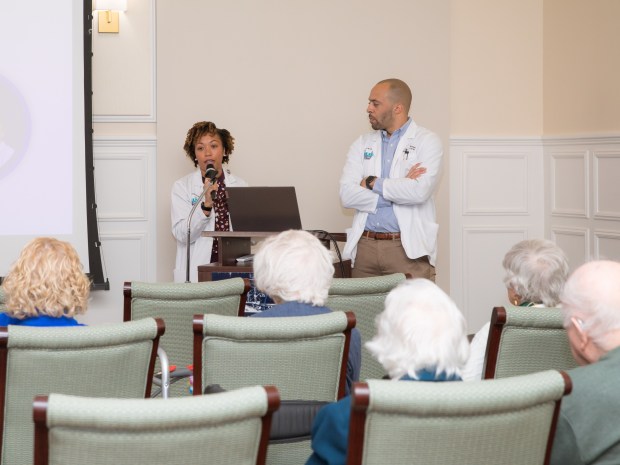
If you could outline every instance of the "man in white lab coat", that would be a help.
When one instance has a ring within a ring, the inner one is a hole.
[[[340,183],[340,196],[343,207],[356,209],[351,229],[347,229],[347,242],[343,254],[345,258],[351,258],[353,266],[353,277],[377,276],[400,272],[409,273],[414,277],[423,277],[434,281],[438,226],[436,222],[433,194],[439,179],[443,151],[441,141],[436,134],[418,125],[409,117],[412,95],[406,83],[397,79],[388,79],[379,82],[371,90],[367,111],[370,123],[374,131],[361,136],[350,146]]]

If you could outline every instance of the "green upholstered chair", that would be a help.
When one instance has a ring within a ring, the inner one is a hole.
[[[483,375],[485,379],[509,377],[552,369],[559,370],[567,370],[577,366],[571,352],[566,331],[563,326],[563,318],[561,310],[556,308],[511,307],[497,307],[493,309],[483,371]]]
[[[382,366],[375,360],[365,347],[365,343],[371,339],[376,334],[375,317],[384,310],[384,302],[388,293],[408,276],[404,274],[393,274],[385,276],[362,278],[335,278],[330,288],[326,306],[335,311],[354,311],[356,318],[356,326],[360,332],[362,343],[362,360],[360,374],[360,380],[382,378],[386,373]]]
[[[35,441],[35,465],[59,464],[68,465],[150,465],[161,463],[191,465],[215,464],[222,465],[261,465],[265,463],[272,412],[279,407],[279,394],[274,386],[255,386],[210,396],[199,396],[171,399],[166,401],[159,399],[99,399],[52,394],[48,397],[37,397],[34,403]]]
[[[276,385],[283,400],[301,400],[334,401],[344,396],[346,370],[351,332],[356,323],[353,312],[332,312],[313,316],[259,318],[238,318],[215,315],[196,315],[194,319],[194,394],[200,394],[205,386],[218,383],[223,389],[235,389],[250,385]],[[305,463],[311,452],[309,438],[291,442],[271,443],[266,463],[288,465]]]
[[[176,375],[171,378],[173,383],[190,374],[186,367],[192,363],[192,318],[195,313],[211,313],[223,315],[244,315],[247,293],[250,287],[249,279],[233,278],[224,280],[195,283],[160,283],[124,282],[124,320],[128,321],[148,317],[162,318],[166,325],[166,333],[161,339],[161,345],[168,356],[170,364],[177,366]],[[188,384],[184,382],[179,382],[170,386],[170,396],[175,397],[189,394]]]
[[[468,465],[491,464],[532,465],[548,463],[561,399],[572,390],[570,379],[564,372],[547,371],[508,379],[473,382],[419,382],[376,380],[355,384],[352,400],[347,465],[421,464],[426,465]]]
[[[0,329],[0,417],[1,465],[32,465],[33,455],[32,402],[35,396],[56,393],[96,397],[141,398],[149,396],[159,338],[164,331],[164,321],[150,318],[132,322],[86,327],[38,327],[12,326]]]
[[[0,313],[2,313],[6,312],[5,298],[5,294],[3,289],[1,285],[0,287]]]

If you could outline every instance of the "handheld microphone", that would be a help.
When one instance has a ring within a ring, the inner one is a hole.
[[[211,163],[207,165],[205,172],[205,178],[209,179],[211,183],[214,183],[218,173],[213,164],[212,165]],[[211,198],[214,202],[217,194],[216,191],[212,191],[211,194]]]

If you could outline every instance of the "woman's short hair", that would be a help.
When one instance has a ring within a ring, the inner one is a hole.
[[[198,163],[195,153],[195,146],[204,135],[218,135],[221,140],[223,146],[224,152],[222,163],[228,163],[231,155],[234,149],[235,140],[227,129],[217,128],[215,124],[211,122],[202,121],[194,124],[187,133],[183,148],[189,158],[193,161],[195,166],[198,167]]]
[[[600,260],[586,263],[573,272],[566,282],[561,297],[562,309],[564,316],[564,326],[568,329],[572,318],[578,319],[582,328],[597,346],[605,351],[613,349],[617,344],[616,339],[610,336],[620,329],[620,294],[617,289],[620,282],[620,262],[605,260]]]
[[[333,277],[334,271],[333,261],[330,252],[317,238],[308,232],[297,230],[289,230],[265,239],[254,256],[253,267],[256,287],[267,294],[276,301],[296,301],[321,306],[325,304]]]
[[[443,373],[447,376],[459,375],[469,356],[469,344],[467,338],[466,323],[462,314],[450,297],[431,281],[424,279],[415,279],[405,281],[392,290],[386,298],[384,311],[376,317],[377,333],[372,340],[366,343],[366,347],[386,370],[392,379],[398,379],[406,375],[416,379],[420,370],[433,370],[438,374]]]
[[[568,276],[569,267],[566,255],[554,242],[547,240],[534,239],[521,241],[513,246],[506,254],[503,260],[503,266],[506,273],[504,280],[506,287],[513,290],[523,301],[534,303],[542,303],[547,307],[554,307],[558,305],[562,290]]]
[[[68,243],[52,238],[36,238],[28,243],[22,250],[17,260],[13,265],[2,284],[6,295],[7,314],[20,319],[42,315],[57,317],[65,316],[72,317],[77,314],[81,314],[86,311],[90,288],[90,281],[83,271],[81,262],[74,248]]]

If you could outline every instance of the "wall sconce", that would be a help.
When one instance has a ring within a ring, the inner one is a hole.
[[[119,33],[119,11],[127,11],[127,0],[93,0],[93,11],[98,11],[98,32],[103,33]]]

